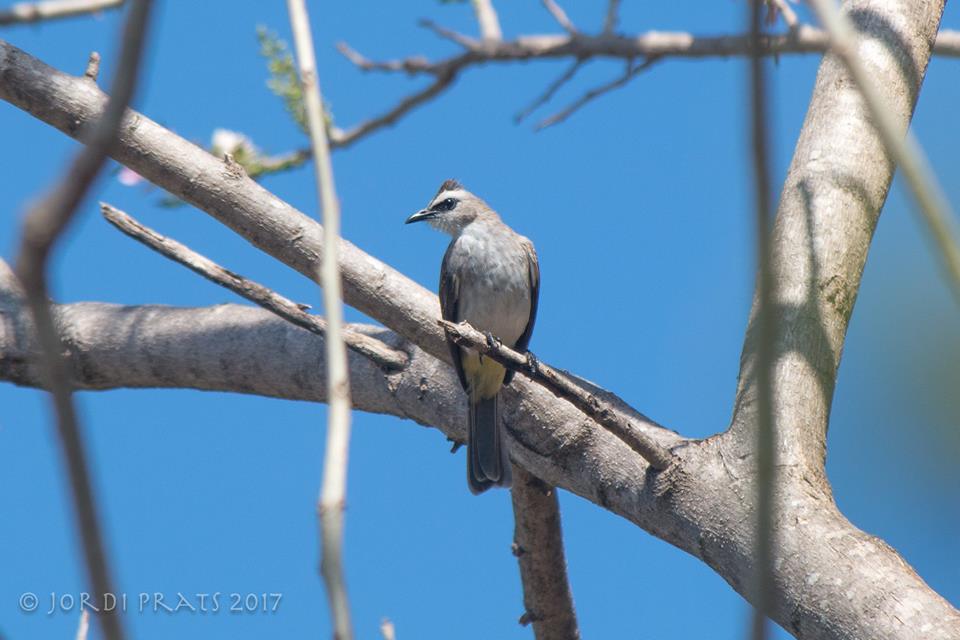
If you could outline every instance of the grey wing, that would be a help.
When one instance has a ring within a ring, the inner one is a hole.
[[[443,319],[453,322],[459,322],[458,312],[459,302],[459,274],[452,270],[448,269],[448,258],[455,243],[451,243],[444,256],[441,268],[439,290],[439,296],[441,307],[441,314]],[[457,373],[462,387],[466,390],[468,386],[463,368],[460,348],[448,338],[447,342],[452,357],[453,365]]]
[[[538,260],[534,247],[530,241],[524,238],[523,245],[527,259],[531,301],[529,318],[526,327],[514,346],[515,350],[522,353],[526,352],[530,341],[537,314],[540,282],[540,276]],[[516,372],[508,369],[504,379],[504,384],[509,384]]]

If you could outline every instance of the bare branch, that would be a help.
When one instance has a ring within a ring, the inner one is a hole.
[[[572,36],[574,36],[578,34],[576,27],[569,18],[565,11],[559,6],[555,0],[542,0],[543,5],[550,13],[562,29]]]
[[[456,76],[454,72],[438,75],[436,80],[424,89],[401,100],[398,104],[381,115],[366,121],[346,131],[336,129],[331,132],[331,146],[337,149],[347,147],[369,134],[381,128],[391,125],[408,112],[439,94],[451,85]]]
[[[96,82],[98,77],[100,67],[101,57],[99,53],[95,51],[92,51],[89,56],[87,66],[85,70],[84,76],[94,82]]]
[[[86,452],[72,396],[72,383],[69,371],[61,355],[62,347],[48,302],[47,265],[53,246],[73,217],[80,203],[99,173],[116,138],[125,111],[133,96],[144,45],[144,37],[152,4],[150,0],[134,0],[122,33],[119,63],[111,88],[112,95],[95,125],[82,133],[86,147],[79,152],[58,184],[29,210],[24,221],[15,270],[23,288],[31,312],[41,349],[44,377],[52,398],[64,461],[67,468],[73,502],[90,582],[97,601],[102,602],[105,593],[113,593],[111,574],[100,528],[98,509],[88,469]],[[98,617],[105,637],[109,640],[122,640],[124,633],[117,612],[104,610]]]
[[[857,37],[848,19],[831,0],[813,0],[811,4],[831,37],[831,51],[841,59],[859,89],[889,153],[900,168],[910,187],[922,215],[939,251],[948,280],[957,301],[960,302],[960,244],[955,215],[921,147],[910,130],[903,127],[878,89],[858,54]]]
[[[299,167],[312,157],[312,152],[308,149],[300,149],[289,152],[271,156],[265,155],[257,157],[255,164],[247,169],[249,176],[255,178],[267,174],[275,173]]]
[[[472,49],[477,48],[478,42],[474,39],[442,26],[428,19],[420,19],[419,25],[433,32],[440,37],[451,41],[467,49]]]
[[[627,421],[613,408],[552,367],[538,361],[530,353],[523,355],[498,342],[491,344],[483,334],[465,322],[455,323],[444,320],[437,320],[449,338],[458,345],[475,350],[499,363],[510,370],[518,372],[571,403],[621,440],[658,470],[667,469],[675,460],[670,452]]]
[[[525,611],[521,620],[532,622],[537,640],[577,640],[580,636],[568,578],[562,537],[560,513],[556,490],[518,466],[513,465],[513,485],[511,491],[515,523],[513,551],[518,560],[523,587]]]
[[[343,533],[351,418],[350,382],[347,355],[343,332],[343,298],[339,264],[340,212],[334,181],[312,35],[305,0],[287,0],[314,160],[316,182],[324,229],[320,275],[327,326],[326,345],[329,406],[322,488],[318,504],[318,512],[321,535],[321,571],[327,590],[334,627],[334,640],[352,640],[353,633],[343,567]]]
[[[439,66],[423,57],[412,57],[401,60],[383,61],[373,61],[352,48],[346,42],[338,42],[336,46],[339,52],[360,69],[366,71],[404,72],[412,75],[417,74],[428,74],[435,75],[439,70]]]
[[[0,11],[0,26],[29,23],[66,18],[118,8],[124,4],[125,0],[46,0],[37,2],[23,2],[12,5],[9,9]]]
[[[589,102],[607,93],[623,86],[635,77],[646,70],[659,61],[661,57],[650,57],[637,66],[633,60],[629,61],[623,75],[617,79],[588,91],[580,98],[559,112],[539,122],[536,126],[536,130],[540,130],[564,121],[574,113]]]
[[[715,36],[706,36],[683,32],[649,31],[634,35],[603,34],[596,36],[577,32],[576,36],[568,34],[525,35],[512,40],[489,43],[468,53],[433,61],[419,56],[387,61],[371,61],[341,43],[338,47],[361,69],[433,75],[453,68],[457,70],[494,63],[522,62],[537,59],[580,58],[642,59],[654,56],[689,59],[720,57],[744,57],[750,54],[750,33]],[[828,49],[829,37],[825,31],[808,25],[799,25],[797,29],[778,34],[764,34],[761,39],[761,53],[765,56],[778,56],[792,54],[822,54]],[[944,30],[937,35],[933,51],[938,55],[948,57],[960,57],[960,31]]]
[[[547,87],[547,89],[524,109],[515,115],[515,122],[519,123],[541,106],[547,103],[556,93],[561,87],[572,79],[584,63],[583,59],[577,59],[566,71]]]
[[[435,61],[419,56],[383,61],[372,61],[342,42],[337,45],[341,53],[361,70],[435,76],[435,81],[424,89],[407,97],[381,115],[345,131],[335,129],[331,134],[332,148],[346,147],[381,128],[391,125],[411,110],[438,95],[447,88],[468,68],[491,63],[507,63],[540,59],[572,58],[578,61],[599,58],[621,59],[631,63],[635,59],[653,60],[672,57],[688,59],[745,56],[750,52],[750,35],[698,36],[682,32],[649,32],[633,36],[606,34],[595,36],[580,34],[522,36],[512,41],[488,41],[481,44],[459,34],[445,30],[446,37],[452,38],[469,50],[455,56]],[[825,52],[828,42],[827,33],[815,28],[801,25],[785,34],[765,35],[761,38],[761,51],[764,56]],[[939,34],[935,50],[938,54],[951,57],[960,57],[960,32],[944,31]],[[630,80],[623,78],[606,92]],[[573,111],[583,105],[575,104]]]
[[[101,210],[104,218],[122,232],[164,256],[181,264],[205,278],[268,310],[291,323],[321,336],[326,335],[327,327],[325,320],[321,317],[306,313],[298,304],[262,285],[224,268],[188,247],[145,226],[124,212],[106,203],[101,203]],[[344,342],[352,349],[387,370],[400,369],[406,364],[407,356],[403,351],[390,348],[380,341],[359,333],[344,331]]]
[[[502,33],[498,17],[491,0],[471,0],[478,23],[482,39],[486,41],[497,41],[502,40]]]
[[[619,18],[619,12],[620,0],[608,0],[608,6],[603,27],[603,32],[607,34],[613,33],[616,28]]]
[[[751,634],[752,640],[766,640],[768,631],[768,619],[774,586],[772,564],[774,548],[773,525],[775,519],[773,493],[776,481],[775,421],[772,410],[773,368],[776,328],[772,305],[776,297],[771,261],[770,236],[771,218],[767,91],[764,62],[760,54],[763,0],[749,0],[747,24],[752,37],[753,50],[750,60],[750,78],[749,95],[752,127],[750,144],[753,162],[756,230],[757,298],[756,324],[758,336],[756,380],[758,401],[755,450],[756,466],[755,472],[756,516],[754,521],[755,571],[753,578],[753,609]]]
[[[774,19],[778,12],[783,18],[784,22],[791,31],[796,30],[799,25],[798,17],[789,4],[789,0],[767,0],[774,14]]]

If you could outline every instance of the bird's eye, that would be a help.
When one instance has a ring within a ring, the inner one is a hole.
[[[448,198],[434,206],[434,210],[442,212],[446,212],[452,210],[456,205],[458,201],[453,198]]]

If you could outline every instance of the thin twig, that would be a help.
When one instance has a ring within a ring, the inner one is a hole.
[[[634,35],[606,34],[596,36],[580,33],[528,35],[488,44],[467,53],[432,61],[420,55],[385,61],[372,61],[341,42],[338,47],[358,68],[416,75],[433,75],[453,69],[460,71],[470,67],[498,63],[524,62],[534,59],[588,58],[641,59],[653,56],[689,59],[739,57],[748,56],[750,52],[750,33],[707,36],[684,32],[648,31]],[[828,34],[823,30],[807,25],[798,25],[798,29],[776,34],[763,34],[761,55],[773,57],[790,54],[822,54],[829,46]],[[945,30],[938,33],[933,52],[945,57],[960,57],[960,30]]]
[[[542,3],[562,29],[572,36],[577,35],[577,29],[564,10],[553,0],[542,0]]]
[[[423,27],[433,32],[440,37],[451,41],[467,49],[473,49],[478,46],[478,42],[474,39],[455,31],[442,26],[428,19],[421,19],[418,24]]]
[[[771,184],[769,164],[769,136],[767,94],[764,61],[760,54],[763,0],[750,0],[748,8],[748,21],[753,43],[753,53],[750,58],[751,146],[753,160],[756,226],[756,247],[758,278],[758,302],[756,324],[758,333],[756,375],[758,409],[756,439],[756,478],[757,503],[755,527],[755,566],[751,636],[753,640],[766,640],[768,629],[767,618],[773,598],[773,579],[772,568],[774,507],[773,496],[775,461],[775,425],[773,413],[772,387],[776,330],[773,308],[774,284],[770,244]]]
[[[310,149],[307,148],[303,149],[299,149],[285,153],[271,156],[257,156],[252,166],[247,166],[247,173],[252,178],[256,178],[268,174],[276,173],[299,167],[312,157],[312,153]]]
[[[514,464],[511,494],[515,522],[513,551],[518,561],[524,593],[525,619],[533,624],[536,640],[554,639],[575,640],[580,637],[568,576],[563,544],[560,512],[557,491],[519,466]]]
[[[436,75],[440,68],[437,63],[432,62],[420,55],[399,60],[375,61],[365,56],[351,47],[348,43],[340,41],[336,45],[337,50],[353,64],[363,71],[403,72],[411,75],[424,74]]]
[[[775,13],[779,13],[783,17],[783,21],[791,31],[796,30],[799,25],[799,20],[796,14],[790,6],[788,0],[768,0],[774,9]]]
[[[117,137],[126,108],[133,96],[144,45],[144,36],[152,4],[151,0],[134,0],[123,28],[118,66],[111,88],[111,95],[99,120],[83,138],[86,145],[73,160],[66,173],[52,190],[29,211],[24,221],[21,240],[15,271],[22,284],[33,317],[41,354],[40,358],[44,379],[53,399],[62,451],[67,470],[89,578],[96,601],[103,602],[104,594],[113,592],[111,575],[100,528],[98,510],[88,469],[86,452],[72,396],[71,372],[62,356],[62,346],[48,300],[47,265],[53,246],[73,217],[77,209],[105,162],[107,154]],[[116,612],[105,611],[98,616],[105,637],[109,640],[121,640],[125,635]]]
[[[186,246],[147,227],[124,212],[106,203],[101,203],[101,212],[105,219],[123,233],[168,258],[181,264],[207,279],[270,311],[288,322],[321,336],[327,336],[327,324],[322,317],[306,313],[300,305],[260,284],[223,267]],[[404,352],[390,348],[380,341],[363,334],[345,330],[343,335],[347,346],[387,370],[401,369],[408,361]]]
[[[572,79],[585,61],[582,59],[577,59],[566,71],[549,85],[545,91],[526,107],[515,115],[514,122],[519,123],[541,106],[547,103],[556,93],[561,87]]]
[[[666,469],[674,460],[673,454],[640,430],[628,419],[624,417],[614,408],[573,382],[570,378],[544,363],[529,358],[497,342],[489,343],[486,336],[465,322],[455,323],[438,319],[438,323],[444,330],[448,338],[461,347],[470,348],[512,370],[518,372],[557,395],[567,400],[585,414],[621,440],[646,460],[656,470]]]
[[[380,115],[344,131],[336,129],[331,132],[331,145],[335,148],[346,147],[381,128],[391,125],[415,108],[443,92],[468,68],[493,63],[502,64],[540,59],[564,59],[587,60],[592,58],[637,59],[683,58],[687,59],[744,56],[750,52],[750,35],[700,36],[684,32],[659,32],[651,31],[633,36],[610,34],[595,36],[577,33],[523,36],[510,41],[492,41],[479,44],[457,33],[459,44],[468,47],[467,51],[440,60],[432,61],[422,56],[412,56],[400,59],[377,61],[367,58],[344,43],[337,44],[339,51],[361,70],[434,76],[436,80],[424,89],[406,97]],[[764,56],[823,53],[829,44],[825,31],[804,25],[799,25],[786,33],[763,35],[761,51]],[[950,57],[960,57],[960,31],[944,31],[939,34],[934,47],[935,54]],[[630,79],[625,78],[613,88]]]
[[[619,12],[620,0],[609,0],[603,28],[603,33],[608,34],[613,33],[618,23],[619,17]]]
[[[451,85],[456,76],[453,72],[439,75],[435,81],[422,90],[403,99],[395,106],[381,115],[368,120],[346,131],[336,129],[331,132],[331,146],[337,149],[347,147],[363,137],[378,129],[391,125],[408,112],[417,106],[429,100],[443,91]]]
[[[960,303],[960,246],[956,243],[959,236],[954,213],[921,147],[909,129],[904,133],[900,128],[887,101],[875,85],[863,62],[857,54],[857,38],[847,16],[839,10],[832,0],[812,0],[811,4],[831,38],[831,49],[845,65],[857,85],[886,148],[902,172],[919,206],[919,210],[939,250],[948,281],[956,298]]]
[[[471,0],[478,23],[481,36],[485,41],[497,41],[502,40],[502,33],[498,17],[491,0]]]
[[[100,53],[94,51],[89,54],[88,61],[84,74],[84,76],[94,82],[96,82],[99,74],[101,58]]]
[[[351,640],[353,635],[343,568],[343,528],[349,449],[351,405],[347,355],[343,335],[343,307],[341,277],[339,267],[340,218],[339,203],[336,195],[312,35],[305,0],[287,0],[313,153],[319,201],[322,209],[323,245],[320,274],[327,325],[326,346],[328,394],[328,428],[321,493],[318,508],[321,533],[321,573],[326,585],[334,626],[334,640]]]
[[[124,4],[125,0],[47,0],[39,2],[22,2],[13,5],[9,8],[0,12],[0,26],[37,22],[65,18],[119,8]]]
[[[661,58],[657,57],[649,57],[639,65],[635,65],[633,60],[629,61],[625,71],[620,78],[595,88],[587,92],[580,98],[559,112],[539,122],[534,129],[538,131],[564,121],[574,113],[592,100],[620,87],[626,84],[635,77],[655,64]]]

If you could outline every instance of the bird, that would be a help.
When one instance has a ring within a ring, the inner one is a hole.
[[[442,319],[457,323],[465,321],[486,335],[489,342],[497,341],[533,358],[527,351],[537,314],[540,280],[538,259],[532,241],[510,229],[485,201],[467,190],[457,180],[445,180],[427,207],[406,218],[406,224],[423,221],[452,237],[441,263],[439,293]],[[512,478],[509,455],[504,426],[500,418],[499,393],[503,385],[509,385],[515,373],[472,349],[461,347],[447,339],[454,366],[468,402],[468,431],[467,464],[468,487],[473,494],[480,494],[493,486],[510,487]]]

